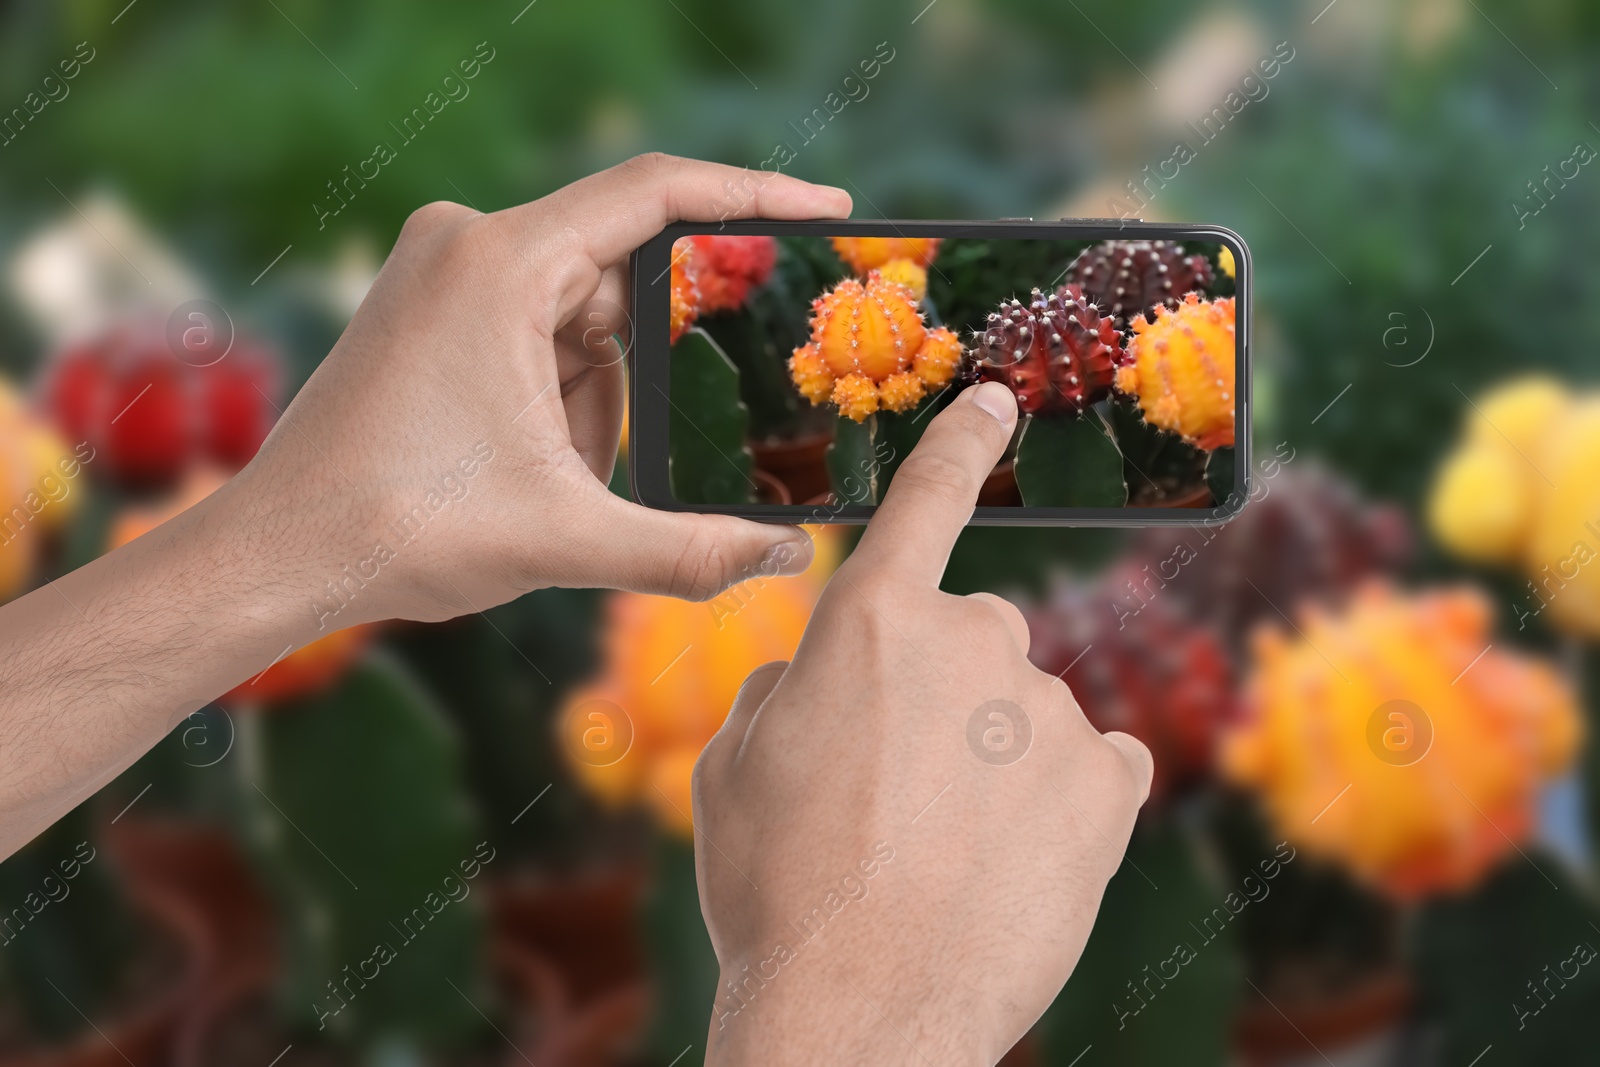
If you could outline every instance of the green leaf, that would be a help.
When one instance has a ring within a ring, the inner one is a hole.
[[[368,661],[352,672],[337,689],[296,709],[243,718],[240,737],[252,839],[282,901],[288,936],[288,976],[281,991],[288,1014],[315,1030],[321,1011],[340,1009],[328,983],[335,985],[346,1005],[325,1021],[328,1032],[367,1043],[391,1036],[433,1041],[455,1039],[482,1028],[482,1020],[461,994],[478,1001],[483,873],[465,879],[460,864],[492,857],[491,846],[483,846],[467,807],[456,736],[411,679],[383,661]],[[394,955],[387,963],[373,960],[380,944]]]
[[[1092,411],[1083,415],[1030,419],[1024,429],[1016,453],[1016,479],[1025,505],[1037,507],[1121,507],[1128,502],[1128,489],[1123,477],[1123,457],[1100,417]]]
[[[655,1018],[647,1044],[655,1063],[674,1062],[690,1046],[700,1051],[685,1062],[700,1062],[704,1057],[707,1029],[719,987],[720,971],[700,909],[692,846],[667,837],[658,848],[655,891],[645,903],[642,919],[653,967],[656,996]]]
[[[1062,992],[1035,1028],[1044,1052],[1043,1062],[1067,1064],[1082,1056],[1081,1066],[1167,1064],[1221,1065],[1229,1061],[1229,1032],[1242,974],[1232,925],[1208,924],[1198,931],[1195,926],[1222,907],[1226,893],[1202,877],[1181,828],[1170,822],[1138,826],[1130,842],[1125,861],[1109,884],[1085,951]],[[1179,964],[1176,954],[1180,945],[1188,949],[1188,962]]]
[[[750,411],[750,430],[756,439],[787,437],[800,432],[806,422],[825,413],[813,407],[801,397],[790,378],[787,363],[794,350],[808,340],[811,302],[825,287],[812,263],[789,243],[780,241],[774,270],[766,283],[752,292],[744,308],[737,313],[712,315],[701,319],[700,324],[725,351],[738,369],[740,395]]]
[[[675,499],[686,504],[746,504],[754,501],[753,460],[745,445],[749,413],[739,395],[739,374],[734,364],[710,336],[698,327],[687,332],[670,351],[669,477]]]
[[[1205,471],[1206,481],[1217,506],[1223,505],[1233,493],[1236,474],[1235,450],[1232,446],[1214,450],[1207,461]]]
[[[895,472],[916,445],[938,408],[949,402],[930,398],[917,408],[904,413],[878,412],[859,424],[848,418],[839,418],[834,441],[827,451],[827,462],[835,495],[852,504],[880,504]]]

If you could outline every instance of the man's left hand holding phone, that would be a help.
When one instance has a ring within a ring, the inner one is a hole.
[[[624,335],[628,255],[672,220],[843,218],[851,208],[847,193],[779,175],[649,154],[499,213],[436,202],[412,214],[367,298],[250,465],[215,494],[155,531],[1,608],[6,685],[0,686],[0,855],[8,855],[117,775],[196,709],[327,631],[308,603],[329,578],[369,551],[385,524],[462,457],[479,457],[472,492],[444,512],[335,620],[339,627],[393,618],[434,621],[483,610],[544,586],[599,586],[706,599],[775,557],[802,571],[812,556],[804,531],[720,516],[648,511],[608,492],[623,414],[623,368],[588,351],[596,312]],[[844,1057],[916,1064],[926,1057],[993,1063],[1043,1010],[1071,971],[1150,780],[1150,755],[1132,738],[1093,732],[1063,686],[1028,665],[1026,629],[1016,608],[987,593],[958,599],[937,590],[947,554],[975,502],[978,464],[992,466],[1017,417],[1007,388],[975,387],[934,420],[859,547],[828,588],[793,663],[757,669],[697,769],[696,820],[703,910],[727,977],[766,954],[782,904],[804,900],[813,876],[856,863],[880,838],[896,850],[880,881],[882,918],[853,939],[835,938],[729,1027],[709,1021],[717,1061],[806,1062]],[[964,741],[969,713],[993,699],[1021,709],[1032,722],[1032,750],[1012,766],[976,762]],[[758,876],[759,891],[728,881],[727,860]],[[908,821],[948,781],[941,811]],[[1048,901],[1046,913],[1005,904]]]

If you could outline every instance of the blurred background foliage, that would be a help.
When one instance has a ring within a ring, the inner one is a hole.
[[[1245,235],[1255,257],[1256,452],[1294,460],[1258,474],[1273,490],[1121,628],[1169,541],[1103,531],[971,530],[956,547],[946,588],[1000,590],[1028,604],[1040,666],[1065,673],[1091,716],[1149,739],[1169,780],[1142,823],[1077,976],[1010,1063],[1397,1063],[1582,1062],[1600,985],[1574,944],[1600,940],[1590,839],[1594,762],[1572,710],[1595,716],[1595,624],[1576,610],[1517,623],[1545,557],[1473,551],[1494,516],[1428,507],[1437,473],[1501,380],[1535,370],[1560,383],[1559,486],[1539,507],[1600,519],[1596,436],[1565,406],[1594,386],[1592,343],[1600,329],[1600,173],[1538,183],[1600,137],[1600,9],[1572,0],[1388,0],[1177,2],[636,0],[497,0],[493,4],[0,0],[0,116],[28,113],[0,148],[0,368],[12,384],[0,412],[7,490],[19,499],[83,431],[97,455],[27,538],[0,545],[0,595],[14,595],[107,549],[120,519],[179,508],[204,451],[151,416],[124,440],[104,425],[123,372],[169,359],[159,328],[183,300],[215,299],[262,355],[245,378],[286,399],[335,340],[410,210],[436,199],[503,208],[649,149],[755,167],[789,144],[788,173],[847,188],[861,217],[1103,216],[1185,139],[1197,153],[1139,212],[1146,218],[1222,223]],[[237,694],[202,713],[1,869],[0,1063],[675,1063],[700,1058],[717,974],[698,913],[684,822],[689,767],[746,670],[787,653],[845,538],[832,538],[816,574],[701,606],[555,590],[438,627],[392,626],[282,664],[270,700]],[[1363,663],[1360,692],[1416,700],[1440,738],[1420,763],[1397,769],[1359,741],[1371,705],[1299,695],[1274,672],[1314,661],[1283,621],[1309,608]],[[1142,983],[1287,838],[1297,855],[1169,987]],[[392,130],[483,42],[494,58],[410,144]],[[1206,145],[1189,130],[1282,42],[1294,55]],[[323,227],[316,204],[382,140],[398,155]],[[800,125],[883,45],[894,57],[809,139]],[[1496,500],[1532,477],[1514,462],[1473,483],[1468,500]],[[570,741],[595,724],[630,732],[623,758]],[[45,81],[82,41],[94,50],[63,96]],[[63,412],[76,389],[96,398],[85,430]],[[1264,621],[1288,644],[1261,652],[1249,632]],[[1466,586],[1466,600],[1429,600],[1414,587]],[[1308,818],[1347,781],[1359,784],[1319,822]],[[1591,568],[1560,594],[1570,606],[1597,580]],[[1494,649],[1455,686],[1475,640]],[[1274,750],[1261,722],[1302,743]]]

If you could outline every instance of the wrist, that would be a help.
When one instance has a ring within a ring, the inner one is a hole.
[[[948,1018],[942,1027],[920,1010],[908,1017],[903,1005],[865,976],[855,977],[825,958],[816,944],[791,960],[779,970],[773,960],[721,974],[709,1024],[706,1067],[742,1067],[757,1064],[774,1067],[832,1062],[870,1063],[887,1067],[926,1067],[926,1063],[979,1063],[979,1056],[953,1055]],[[811,973],[790,971],[810,966]]]

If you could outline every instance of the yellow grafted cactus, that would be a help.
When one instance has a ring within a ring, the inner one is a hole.
[[[1135,398],[1149,424],[1178,434],[1196,447],[1208,450],[1233,445],[1235,437],[1235,310],[1233,297],[1207,302],[1190,292],[1175,311],[1163,306],[1155,310],[1153,318],[1140,317],[1133,322],[1133,337],[1122,365],[1116,370],[1116,389]]]
[[[1534,600],[1556,625],[1593,639],[1600,639],[1600,395],[1577,400],[1547,431],[1534,458],[1539,470],[1529,481],[1535,498],[1526,562]]]
[[[841,260],[846,263],[854,274],[863,275],[894,260],[908,260],[917,267],[926,268],[936,258],[941,242],[939,238],[879,237],[834,237],[832,243]]]
[[[1476,441],[1458,449],[1446,460],[1429,495],[1426,512],[1430,530],[1446,548],[1465,559],[1481,562],[1511,562],[1519,557],[1527,544],[1533,517],[1533,492],[1526,460],[1501,444],[1486,440]]]
[[[1547,376],[1533,375],[1501,385],[1471,405],[1463,441],[1445,460],[1429,495],[1427,512],[1430,530],[1443,545],[1456,554],[1474,562],[1508,564],[1518,561],[1528,552],[1536,520],[1544,441],[1573,403],[1564,385]]]
[[[1221,765],[1227,778],[1258,793],[1276,831],[1314,855],[1339,863],[1368,884],[1402,900],[1472,886],[1532,831],[1540,785],[1569,766],[1581,742],[1582,724],[1573,692],[1550,665],[1491,647],[1491,608],[1481,593],[1465,588],[1406,594],[1379,582],[1361,588],[1341,611],[1309,610],[1301,621],[1301,635],[1273,629],[1257,635],[1246,691],[1247,717],[1223,740]]]
[[[1231,279],[1236,279],[1236,263],[1231,249],[1224,246],[1218,252],[1218,267]]]
[[[892,259],[878,269],[885,279],[904,285],[912,292],[914,300],[921,302],[926,295],[927,285],[927,270],[911,259]]]
[[[958,370],[962,351],[958,338],[945,328],[928,331],[911,290],[873,270],[864,281],[848,277],[812,302],[811,341],[794,351],[788,366],[796,389],[814,405],[832,401],[844,416],[860,422],[880,409],[898,412],[912,409],[925,397],[928,387],[946,384]]]
[[[1543,375],[1533,375],[1509,381],[1477,400],[1469,417],[1468,442],[1507,447],[1530,456],[1539,449],[1543,437],[1568,408],[1572,400],[1569,390],[1559,380]]]
[[[1430,494],[1428,514],[1431,531],[1451,552],[1478,562],[1520,566],[1528,577],[1519,616],[1524,624],[1532,616],[1592,639],[1600,638],[1600,395],[1574,396],[1559,380],[1534,374],[1500,385],[1470,406],[1463,443],[1445,459]]]

